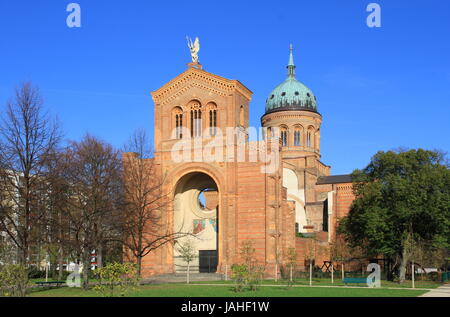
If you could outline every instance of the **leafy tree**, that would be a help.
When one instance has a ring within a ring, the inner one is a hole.
[[[418,241],[426,242],[436,248],[448,247],[450,240],[450,170],[443,154],[438,152],[419,149],[418,150],[378,152],[372,159],[368,166],[362,170],[357,170],[352,173],[355,198],[348,215],[341,222],[339,229],[345,236],[352,246],[361,246],[370,257],[382,254],[398,263],[400,283],[404,281],[407,263],[411,260],[413,245]]]

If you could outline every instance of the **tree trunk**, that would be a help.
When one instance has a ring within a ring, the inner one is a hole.
[[[137,256],[137,273],[139,278],[141,278],[142,262],[142,256],[138,255],[140,256]]]
[[[278,280],[278,267],[276,262],[275,264],[275,282],[279,281]]]
[[[344,271],[344,262],[342,262],[342,279],[343,281],[345,276]]]
[[[83,278],[83,287],[84,289],[88,289],[89,283],[89,275],[91,255],[89,251],[84,251],[83,254],[83,270],[82,274]]]
[[[406,275],[406,268],[408,260],[408,256],[406,250],[406,248],[403,248],[402,252],[402,256],[399,271],[399,283],[403,283],[405,281]]]
[[[333,285],[334,283],[334,267],[332,262],[331,267],[331,281]]]
[[[58,251],[58,269],[59,267],[58,274],[58,281],[61,281],[63,277],[63,258],[62,247],[60,247]]]
[[[312,260],[310,260],[310,276],[309,285],[312,286]]]
[[[187,271],[187,284],[191,283],[190,282],[190,278],[189,280],[190,274],[190,262],[188,262]]]
[[[97,268],[99,268],[99,269],[103,267],[103,256],[102,258],[103,252],[103,245],[101,241],[98,246],[98,250],[96,252],[96,256]]]
[[[290,280],[292,283],[293,279],[293,266],[291,263],[290,268]]]

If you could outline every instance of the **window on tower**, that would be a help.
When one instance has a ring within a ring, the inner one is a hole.
[[[183,131],[183,109],[182,111],[181,107],[175,107],[172,113],[173,113],[173,118],[174,122],[173,129],[174,127],[173,134],[174,132],[173,137],[177,139],[182,139],[183,135],[182,133]]]
[[[283,127],[282,129],[281,127],[281,138],[282,146],[288,146],[288,133],[287,128]]]
[[[217,133],[217,129],[218,113],[217,106],[215,103],[211,102],[208,104],[207,104],[206,108],[208,112],[209,120],[208,119],[209,125],[209,135],[211,136],[215,136]]]
[[[294,146],[301,146],[301,133],[300,128],[296,128],[294,132]]]
[[[190,127],[191,137],[201,137],[202,133],[202,115],[201,106],[199,102],[197,101],[192,101],[190,104]]]

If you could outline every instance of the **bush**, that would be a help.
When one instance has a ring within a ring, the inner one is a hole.
[[[258,288],[261,283],[265,269],[263,265],[258,265],[254,257],[255,253],[255,249],[253,246],[252,242],[249,241],[244,243],[242,247],[240,252],[243,259],[245,263],[239,264],[234,264],[232,267],[232,278],[235,282],[235,291],[238,292],[242,291],[247,285],[250,290],[254,291],[258,289]]]
[[[27,269],[22,265],[11,265],[13,264],[1,267],[0,274],[0,296],[17,297],[25,297],[29,286]]]
[[[123,296],[128,292],[138,285],[139,279],[137,272],[136,265],[129,263],[124,263],[124,264],[115,262],[117,263],[111,263],[100,269],[95,270],[100,280],[99,284],[94,287],[94,290],[98,291],[101,295],[106,297]]]
[[[243,291],[246,285],[246,278],[248,274],[248,270],[246,265],[244,264],[233,264],[231,268],[232,270],[232,274],[231,278],[234,280],[235,284],[234,290],[237,292]]]

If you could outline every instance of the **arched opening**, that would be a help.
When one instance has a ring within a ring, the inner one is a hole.
[[[217,133],[217,109],[217,105],[214,103],[212,102],[207,105],[207,106],[209,114],[209,132],[210,136],[215,136]]]
[[[307,147],[312,148],[314,147],[314,129],[313,127],[309,127],[307,132],[307,136],[306,145]]]
[[[196,100],[191,100],[193,101],[189,102],[188,107],[190,110],[190,125],[191,137],[200,137],[202,134],[202,106],[200,102]]]
[[[218,230],[219,194],[218,187],[213,178],[202,172],[192,172],[182,177],[178,182],[175,189],[174,206],[174,231],[192,234],[177,240],[177,244],[183,245],[190,242],[196,253],[197,257],[190,265],[191,272],[208,273],[214,273],[217,271],[218,257]],[[187,264],[183,259],[176,245],[174,251],[174,259],[175,271],[178,273],[185,272],[187,268]]]
[[[281,135],[281,142],[283,147],[287,147],[289,145],[288,142],[288,128],[284,126],[282,126],[280,127]]]
[[[301,126],[295,126],[294,129],[294,146],[301,146],[302,144],[301,140],[302,136],[302,130]]]
[[[240,126],[244,126],[245,124],[245,117],[244,108],[241,104],[239,112],[239,124]]]
[[[172,138],[178,139],[182,139],[183,137],[182,130],[183,132],[183,111],[181,107],[176,107],[172,110],[173,122]]]

